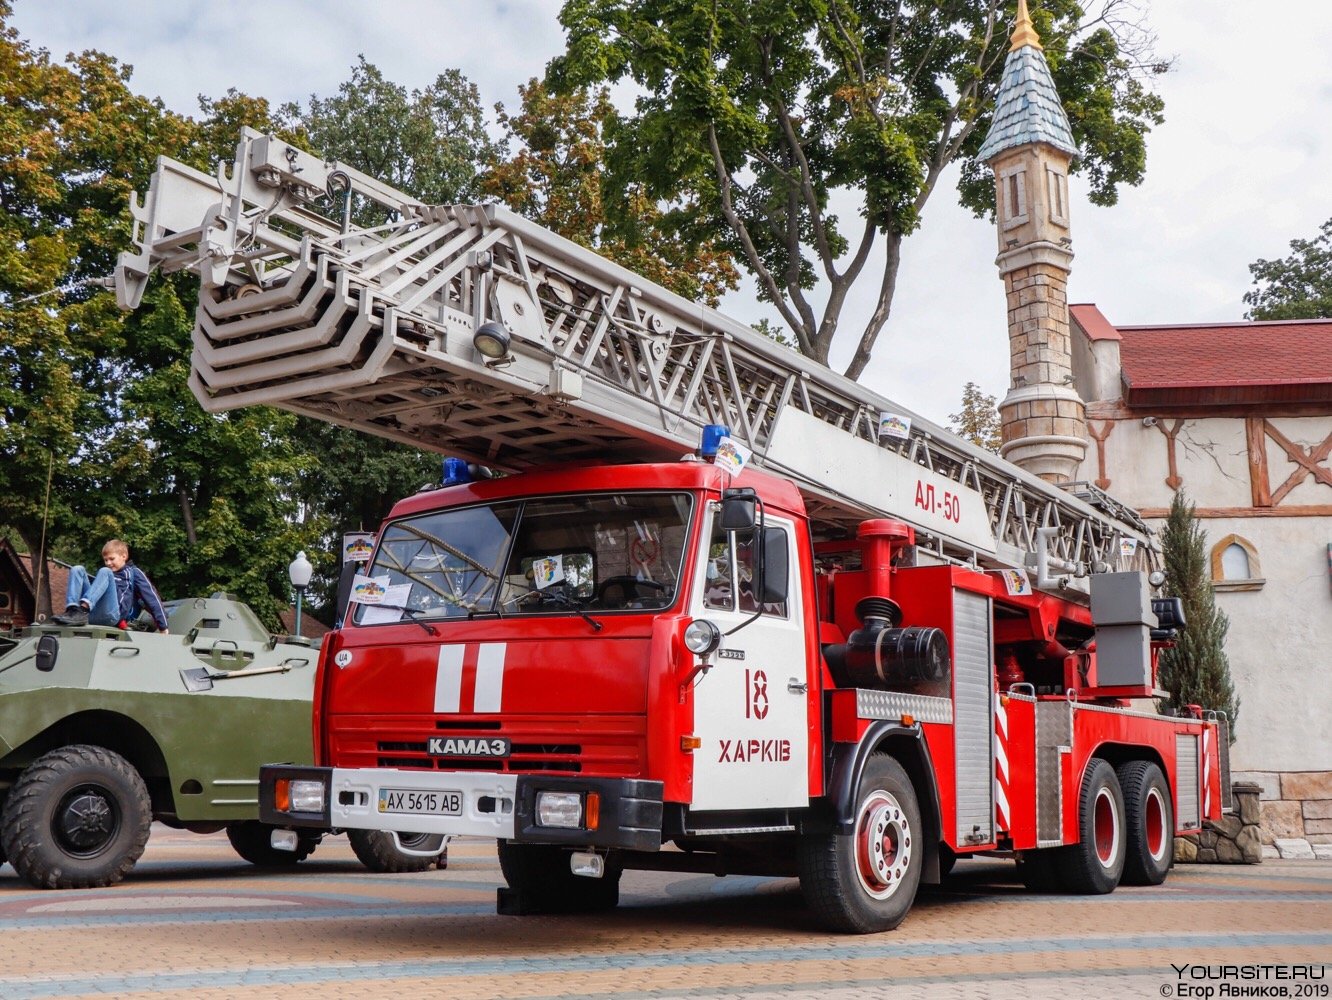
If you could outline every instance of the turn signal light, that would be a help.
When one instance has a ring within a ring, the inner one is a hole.
[[[290,783],[289,779],[279,779],[275,784],[275,806],[278,811],[285,812],[290,812]]]
[[[689,752],[700,748],[702,744],[701,738],[693,735],[683,735],[680,740],[681,750],[685,752]]]
[[[593,831],[598,829],[599,821],[600,795],[596,792],[589,792],[586,797],[584,822],[586,830]]]
[[[911,726],[915,724],[915,720],[913,715],[904,713],[901,717],[902,725]]]

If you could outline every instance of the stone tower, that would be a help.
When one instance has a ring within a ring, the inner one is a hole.
[[[1011,363],[1011,388],[999,407],[1002,426],[1002,455],[1035,475],[1052,482],[1071,482],[1086,452],[1085,405],[1074,388],[1066,287],[1072,259],[1067,180],[1069,166],[1078,151],[1024,0],[1020,1],[992,124],[978,155],[992,167],[995,177],[999,253],[996,262],[1006,287]]]

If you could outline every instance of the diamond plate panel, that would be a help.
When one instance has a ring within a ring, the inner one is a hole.
[[[857,689],[857,713],[860,718],[878,720],[899,720],[907,713],[920,722],[952,724],[953,720],[953,706],[950,699],[866,689]]]

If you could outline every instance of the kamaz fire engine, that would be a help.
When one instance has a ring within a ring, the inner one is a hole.
[[[195,269],[201,277],[191,386],[206,410],[271,404],[450,455],[442,482],[398,503],[384,523],[344,624],[323,644],[314,707],[316,766],[266,766],[261,779],[264,821],[297,830],[306,826],[495,837],[507,888],[498,892],[501,913],[613,907],[624,869],[796,875],[823,923],[853,933],[891,929],[905,917],[921,882],[939,882],[958,858],[982,853],[1016,857],[1028,885],[1091,894],[1166,879],[1175,837],[1228,809],[1225,719],[1199,709],[1177,719],[1152,711],[1157,653],[1180,623],[1178,601],[1151,596],[1152,539],[1137,516],[1088,484],[1048,484],[712,310],[690,302],[498,206],[429,206],[343,165],[247,130],[231,166],[210,176],[164,158],[143,201],[133,205],[137,251],[122,255],[116,282],[122,306],[134,308],[152,270]]]

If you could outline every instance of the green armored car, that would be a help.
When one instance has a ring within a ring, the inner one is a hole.
[[[0,637],[0,856],[35,887],[80,888],[113,885],[132,869],[145,848],[152,820],[204,834],[224,830],[239,856],[257,865],[291,865],[310,855],[327,831],[279,831],[258,821],[258,775],[261,764],[276,762],[312,763],[311,704],[318,649],[305,638],[271,636],[249,607],[221,595],[169,604],[169,631],[162,634],[95,626],[34,626]],[[443,838],[353,831],[349,835],[357,857],[373,871],[422,871],[437,864],[444,849]]]

